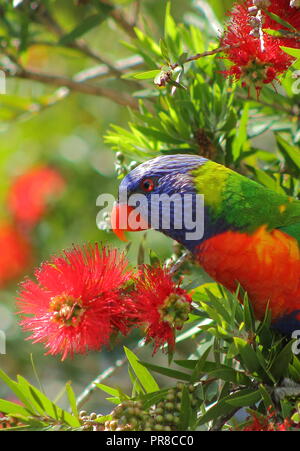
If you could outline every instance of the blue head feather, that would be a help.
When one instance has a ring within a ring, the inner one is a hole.
[[[195,192],[191,176],[188,174],[193,170],[207,162],[208,160],[200,156],[179,154],[175,155],[160,156],[141,164],[131,171],[123,180],[120,185],[119,190],[127,189],[128,194],[137,192],[143,179],[150,177],[156,178],[158,179],[158,183],[153,192],[160,193],[173,193],[178,192],[178,184],[181,184],[180,189],[183,189],[187,192]]]
[[[159,156],[140,165],[131,171],[122,181],[119,188],[119,199],[123,202],[127,202],[128,197],[134,194],[143,194],[147,199],[147,210],[148,217],[151,217],[151,200],[155,194],[158,195],[166,194],[170,196],[175,195],[180,195],[183,200],[185,194],[191,195],[188,205],[182,201],[182,218],[184,208],[188,208],[194,216],[196,201],[196,195],[202,193],[197,193],[194,183],[194,179],[192,172],[200,166],[205,164],[208,160],[200,156],[185,154],[176,154],[178,155]],[[190,250],[193,251],[201,241],[221,231],[225,230],[227,225],[219,222],[211,223],[210,215],[205,207],[204,210],[204,219],[205,224],[204,235],[201,239],[186,239],[186,231],[184,227],[180,228],[174,227],[174,222],[178,214],[178,210],[174,211],[174,205],[171,203],[168,215],[171,227],[165,228],[162,223],[162,219],[166,213],[164,208],[160,204],[158,209],[159,221],[159,225],[153,228],[162,232],[173,239],[181,243]],[[151,192],[145,193],[141,188],[141,184],[144,180],[150,178],[154,181],[154,187]]]

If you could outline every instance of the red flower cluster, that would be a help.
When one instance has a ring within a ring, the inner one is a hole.
[[[64,181],[61,176],[56,170],[49,167],[37,167],[25,173],[16,179],[10,190],[8,198],[8,207],[16,221],[31,227],[35,225],[42,217],[45,214],[48,201],[61,193],[64,187]]]
[[[118,332],[126,335],[133,326],[146,325],[146,341],[154,340],[155,352],[158,347],[167,343],[172,347],[175,343],[175,329],[181,329],[189,314],[191,299],[187,293],[172,281],[171,275],[161,268],[143,267],[138,275],[133,275],[124,256],[115,250],[99,249],[97,245],[74,249],[45,263],[35,272],[36,282],[29,280],[23,282],[18,302],[22,319],[21,324],[25,330],[33,332],[29,338],[36,342],[44,343],[48,351],[47,354],[62,354],[63,361],[69,353],[72,357],[76,353],[84,353],[88,350],[98,350],[104,345],[108,345],[112,335]]]
[[[7,223],[2,223],[0,226],[0,246],[1,250],[0,257],[0,287],[2,287],[13,279],[21,275],[26,267],[30,264],[31,258],[31,247],[28,241],[18,230],[15,226]]]
[[[300,41],[290,36],[286,37],[275,37],[270,35],[263,31],[264,29],[281,30],[287,31],[291,33],[291,30],[280,24],[269,16],[265,11],[275,14],[296,29],[300,29],[300,9],[291,6],[290,0],[261,0],[260,2],[251,0],[244,0],[246,1],[236,3],[230,13],[230,20],[224,35],[221,41],[221,46],[229,46],[225,52],[232,65],[226,74],[242,80],[245,86],[251,86],[253,83],[259,93],[264,84],[270,83],[287,70],[294,60],[293,58],[281,50],[280,46],[285,46],[295,48],[300,48]]]
[[[188,317],[190,310],[191,298],[185,290],[175,285],[170,274],[165,269],[158,267],[150,267],[144,266],[141,271],[137,279],[136,286],[135,300],[137,311],[138,322],[146,325],[146,342],[154,340],[154,353],[161,346],[167,343],[171,349],[175,347],[175,329],[181,330]]]
[[[125,301],[120,291],[122,287],[130,278],[131,272],[127,270],[127,261],[123,255],[114,250],[109,251],[104,248],[101,252],[97,246],[86,246],[82,249],[76,248],[43,264],[35,273],[37,283],[27,279],[22,285],[22,289],[18,301],[21,314],[32,316],[22,318],[21,324],[25,329],[33,332],[30,338],[36,342],[41,342],[45,344],[49,354],[62,354],[63,361],[68,354],[85,353],[88,349],[95,350],[108,343],[116,324],[121,332],[125,334],[128,330],[128,324],[131,314],[130,310],[131,300]]]
[[[257,413],[253,411],[249,419],[249,423],[241,430],[246,431],[289,431],[296,428],[298,429],[298,425],[294,424],[292,420],[286,419],[282,422],[275,421],[275,414],[271,407],[270,407],[266,416]]]

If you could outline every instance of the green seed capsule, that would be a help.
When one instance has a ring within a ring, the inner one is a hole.
[[[116,154],[116,158],[119,162],[123,162],[125,158],[124,154],[121,152],[117,152]]]
[[[159,423],[163,423],[164,419],[165,418],[161,415],[157,415],[155,418],[156,422]]]
[[[174,403],[170,402],[166,402],[165,405],[166,410],[173,411],[175,406]]]

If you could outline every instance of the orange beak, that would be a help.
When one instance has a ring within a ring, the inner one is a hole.
[[[131,213],[136,208],[126,205],[128,204],[120,204],[116,203],[113,207],[111,214],[111,223],[112,229],[115,234],[120,240],[124,241],[128,241],[125,235],[124,231],[140,231],[145,230],[149,228],[148,224],[141,217],[139,213],[135,218],[135,222],[132,227],[131,222],[132,222],[129,217]]]

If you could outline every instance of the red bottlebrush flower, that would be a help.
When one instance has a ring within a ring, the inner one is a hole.
[[[232,65],[226,74],[232,76],[236,79],[242,79],[244,85],[249,86],[253,83],[258,91],[266,84],[270,83],[287,70],[292,63],[295,59],[281,50],[279,46],[285,46],[295,48],[300,48],[300,41],[290,37],[274,37],[264,32],[261,38],[259,34],[259,26],[262,29],[282,30],[291,31],[278,23],[267,15],[264,8],[261,10],[255,9],[253,0],[248,0],[236,3],[230,13],[230,20],[224,35],[221,41],[221,46],[230,46],[225,52]],[[263,0],[261,2],[268,11],[275,14],[298,30],[300,26],[300,11],[290,5],[290,0]],[[254,10],[254,14],[249,11]],[[260,16],[256,15],[258,11]]]
[[[25,237],[19,232],[15,226],[7,223],[2,223],[0,226],[0,246],[1,250],[0,257],[0,287],[4,286],[7,283],[21,275],[30,264],[32,251],[29,243]]]
[[[135,288],[134,299],[137,311],[137,317],[138,323],[146,325],[146,342],[154,340],[154,354],[159,347],[167,343],[171,349],[175,347],[175,329],[180,330],[183,326],[188,317],[191,307],[191,298],[185,290],[181,288],[173,281],[171,276],[168,271],[160,267],[150,267],[144,266],[138,276]]]
[[[56,170],[49,167],[37,167],[18,177],[14,182],[10,190],[8,198],[8,206],[15,219],[20,222],[32,227],[42,218],[46,211],[47,203],[50,198],[58,196],[62,191],[64,187],[64,181],[61,175]]]
[[[82,248],[77,247],[65,252],[63,256],[53,257],[50,262],[46,262],[35,272],[36,282],[27,279],[22,285],[18,300],[20,312],[23,316],[21,324],[26,331],[33,332],[29,338],[35,342],[44,343],[49,355],[62,354],[63,361],[69,353],[72,357],[76,353],[84,353],[88,350],[99,350],[103,345],[107,345],[111,336],[117,329],[124,334],[128,332],[131,319],[130,313],[131,301],[124,299],[120,291],[131,276],[131,272],[127,268],[128,263],[125,257],[116,250],[99,249],[97,245],[89,245]]]
[[[263,415],[256,412],[251,412],[251,416],[249,417],[249,421],[247,425],[243,427],[242,431],[289,431],[293,429],[299,427],[293,421],[287,418],[282,422],[276,422],[275,416],[276,416],[271,407],[269,407],[267,415]]]

